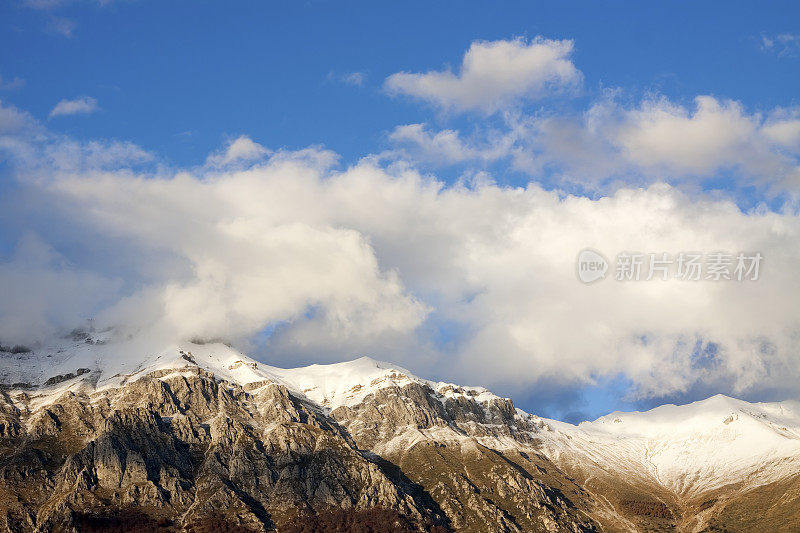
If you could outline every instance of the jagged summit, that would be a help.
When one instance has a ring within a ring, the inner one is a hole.
[[[30,387],[44,386],[39,395],[51,395],[85,386],[87,382],[98,388],[116,387],[156,371],[175,370],[194,365],[209,371],[219,378],[242,385],[268,381],[285,385],[288,389],[326,409],[357,405],[367,396],[384,387],[402,387],[412,383],[429,386],[443,396],[451,397],[468,393],[473,396],[482,395],[483,399],[498,398],[482,387],[462,387],[448,383],[433,382],[419,377],[401,366],[364,356],[349,361],[285,369],[260,363],[227,344],[216,342],[198,344],[191,342],[174,343],[154,351],[149,345],[135,339],[118,340],[108,334],[62,338],[41,346],[28,353],[8,354],[5,364],[0,366],[0,382],[7,385],[18,384]],[[78,371],[89,374],[78,379]]]
[[[443,396],[467,392],[473,397],[499,398],[483,387],[463,387],[454,384],[427,380],[398,365],[366,356],[338,363],[316,364],[294,368],[280,368],[261,363],[226,344],[184,342],[167,346],[157,351],[143,349],[143,344],[135,340],[115,341],[109,332],[59,339],[26,353],[2,353],[3,362],[0,366],[0,382],[8,386],[15,384],[47,388],[90,373],[93,384],[99,387],[117,386],[154,371],[197,365],[226,380],[243,385],[269,380],[279,383],[317,403],[332,408],[342,405],[355,405],[377,389],[389,386],[403,386],[413,382],[429,386]],[[584,432],[634,437],[653,438],[663,433],[672,435],[704,430],[736,421],[751,420],[768,427],[789,428],[800,427],[800,403],[791,401],[775,403],[752,403],[718,394],[709,398],[684,405],[665,404],[647,411],[623,412],[616,411],[592,421],[582,422],[576,427]],[[562,429],[575,426],[557,421],[547,421]],[[517,409],[522,416],[528,416],[524,411]]]
[[[11,439],[8,449],[64,441],[41,471],[64,459],[69,470],[58,493],[61,507],[47,507],[55,518],[77,497],[89,498],[96,485],[104,491],[127,491],[124,497],[138,505],[167,506],[160,478],[189,489],[176,489],[175,513],[185,514],[200,482],[188,465],[212,446],[220,457],[237,457],[232,464],[204,466],[248,485],[248,490],[269,503],[268,480],[252,481],[261,469],[293,480],[296,443],[325,449],[327,465],[348,481],[334,492],[362,499],[366,508],[381,504],[365,495],[386,490],[393,509],[440,521],[443,512],[457,529],[483,531],[486,523],[497,524],[496,531],[559,530],[558,519],[570,524],[571,531],[593,529],[581,516],[589,516],[613,530],[627,529],[640,511],[657,527],[686,524],[689,531],[708,523],[711,510],[724,508],[734,486],[737,496],[792,481],[800,470],[800,403],[752,403],[720,395],[686,405],[665,405],[643,412],[615,412],[577,426],[528,414],[486,389],[426,380],[397,365],[364,356],[347,362],[284,369],[264,364],[225,344],[183,342],[156,348],[135,340],[120,340],[109,334],[72,335],[26,352],[0,353],[0,438]],[[154,477],[137,462],[139,455],[154,465],[163,459],[135,446],[136,439],[144,439],[157,449],[169,439],[168,458],[192,449],[178,470]],[[390,461],[415,483],[428,487],[441,508],[432,508],[404,492],[407,483],[383,478],[371,461]],[[92,455],[106,427],[128,458],[107,464],[112,456],[69,458],[69,449]],[[304,481],[312,492],[292,501],[318,508],[328,504],[325,476],[316,470]],[[83,463],[94,465],[84,485],[75,486],[76,469]],[[239,460],[259,450],[258,466],[236,470]],[[273,450],[286,448],[284,474],[273,462]],[[119,468],[138,475],[133,481],[117,480]],[[248,518],[250,526],[262,522],[257,508]],[[568,506],[558,490],[574,495]],[[240,496],[227,494],[223,501],[239,501]],[[49,470],[45,477],[63,475]]]

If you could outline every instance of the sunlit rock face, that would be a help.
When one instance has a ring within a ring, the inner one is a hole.
[[[0,521],[8,531],[162,530],[167,531],[341,531],[368,526],[377,531],[573,531],[674,529],[692,531],[720,529],[745,530],[763,522],[787,531],[799,523],[796,499],[800,485],[800,426],[796,404],[752,404],[720,396],[686,406],[664,406],[645,413],[616,413],[576,426],[532,416],[485,389],[427,381],[398,366],[365,358],[339,364],[283,369],[263,365],[222,344],[168,346],[156,353],[142,353],[122,343],[68,339],[27,353],[5,354],[0,409]]]

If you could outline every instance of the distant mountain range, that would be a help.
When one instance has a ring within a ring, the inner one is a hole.
[[[615,413],[576,426],[528,414],[485,389],[424,380],[397,366],[367,358],[337,364],[285,369],[266,366],[225,345],[184,343],[152,353],[132,341],[115,341],[110,334],[78,333],[29,352],[20,347],[0,354],[0,529],[11,531],[472,531],[800,531],[800,403],[749,403],[720,395],[684,406],[665,405],[643,413]]]

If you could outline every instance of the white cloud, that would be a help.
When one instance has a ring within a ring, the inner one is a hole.
[[[659,97],[626,107],[608,97],[578,116],[503,114],[503,129],[480,128],[472,136],[415,123],[395,128],[388,136],[396,148],[387,167],[373,156],[347,169],[336,168],[337,154],[318,148],[273,153],[244,135],[232,140],[197,169],[144,171],[137,166],[155,159],[133,143],[79,142],[48,132],[25,112],[0,105],[0,152],[14,172],[18,189],[0,198],[0,219],[10,234],[21,236],[20,252],[0,265],[0,277],[10,297],[0,301],[0,336],[22,340],[33,332],[49,332],[86,317],[145,330],[158,338],[225,337],[246,343],[273,329],[267,344],[271,358],[335,359],[365,353],[402,363],[423,373],[451,367],[449,378],[474,383],[591,382],[601,376],[627,376],[644,396],[680,392],[699,382],[722,382],[730,392],[794,386],[799,378],[800,321],[795,310],[799,294],[800,218],[794,210],[741,212],[732,201],[688,194],[659,182],[702,179],[733,168],[745,183],[779,184],[783,191],[797,183],[800,128],[796,110],[776,110],[766,115],[748,112],[740,103],[703,96],[690,108]],[[574,86],[581,76],[569,60],[571,41],[473,43],[458,74],[443,72],[392,76],[386,85],[453,110],[497,111],[550,89]],[[575,280],[574,256],[586,246],[605,252],[760,251],[766,259],[761,281],[753,283],[618,283],[610,280],[588,287]],[[409,160],[445,164],[495,161],[504,158],[536,175],[554,166],[568,178],[596,184],[621,175],[646,186],[615,185],[608,195],[593,199],[546,191],[534,182],[520,188],[498,186],[485,174],[471,186],[445,184],[415,170]],[[74,243],[96,243],[106,259],[87,260]],[[697,349],[714,345],[717,355],[698,363]],[[441,344],[438,330],[457,331]]]
[[[606,199],[563,198],[532,185],[525,189],[444,187],[409,170],[396,174],[366,163],[337,174],[286,155],[264,167],[220,175],[210,181],[182,174],[166,181],[115,176],[63,178],[50,190],[93,224],[119,236],[121,246],[137,245],[145,257],[157,258],[168,251],[192,265],[189,274],[151,284],[98,316],[107,320],[135,323],[145,317],[177,336],[221,336],[247,338],[272,323],[284,323],[271,345],[274,352],[341,357],[346,350],[374,352],[383,334],[402,337],[401,346],[426,345],[417,329],[427,323],[455,321],[470,333],[456,340],[459,348],[449,355],[418,348],[428,358],[453,357],[460,379],[468,381],[533,383],[540,379],[587,382],[592,376],[626,374],[645,395],[679,392],[698,380],[725,377],[736,391],[751,389],[767,378],[772,385],[796,378],[799,320],[793,311],[800,286],[796,273],[800,224],[797,215],[743,213],[731,202],[694,199],[662,185],[645,190],[622,190]],[[658,251],[704,250],[759,251],[767,257],[761,281],[748,284],[619,283],[611,280],[589,287],[576,282],[574,271],[575,254],[587,245],[611,255],[623,250]],[[719,345],[716,368],[698,367],[693,355],[696,342]],[[416,357],[414,350],[392,355],[419,367],[433,362]]]
[[[574,42],[567,40],[549,40],[538,37],[529,43],[522,39],[473,42],[464,57],[458,73],[448,70],[423,73],[397,73],[386,78],[385,87],[391,93],[408,95],[434,104],[444,109],[459,111],[480,111],[488,114],[498,111],[521,101],[540,98],[550,93],[574,88],[581,83],[582,76],[570,60]]]
[[[0,76],[0,90],[16,90],[22,88],[25,84],[25,80],[19,77],[15,77],[9,80],[4,80],[2,76]]]
[[[349,73],[343,74],[338,79],[343,83],[359,87],[363,86],[365,82],[367,77],[366,73],[362,72],[353,72]]]
[[[207,164],[214,166],[222,166],[237,163],[246,163],[256,161],[264,158],[270,151],[247,136],[243,135],[229,142],[223,151],[210,155],[207,159]]]
[[[345,83],[359,87],[363,86],[366,80],[366,74],[362,72],[354,72],[345,74],[340,79]]]
[[[60,179],[50,190],[79,209],[86,208],[92,222],[139,244],[145,256],[176,255],[192,266],[185,277],[166,279],[128,297],[102,315],[108,320],[145,327],[157,326],[162,333],[184,339],[192,336],[241,338],[256,333],[271,323],[297,320],[311,309],[319,309],[315,323],[332,343],[338,338],[369,338],[387,331],[410,331],[426,316],[426,307],[408,295],[395,272],[382,270],[366,236],[352,229],[324,223],[302,216],[286,216],[285,209],[302,207],[284,195],[304,189],[303,183],[318,181],[321,169],[315,166],[316,154],[279,154],[259,170],[232,173],[199,179],[184,173],[167,180],[130,179],[107,175],[97,178]]]
[[[32,117],[28,114],[12,106],[4,105],[0,100],[0,135],[16,134],[15,137],[23,130],[35,127],[35,123]]]
[[[96,99],[91,97],[81,97],[72,100],[62,99],[51,111],[49,115],[51,118],[59,116],[82,114],[89,114],[99,110]]]
[[[762,35],[760,46],[762,51],[774,53],[780,57],[793,55],[800,51],[800,34],[783,33],[772,36]]]
[[[465,145],[457,131],[453,130],[444,130],[432,133],[424,124],[409,124],[396,127],[390,134],[389,138],[393,143],[403,146],[410,146],[415,153],[413,159],[425,161],[438,161],[446,164],[457,163],[477,158],[479,153],[473,148]]]
[[[759,113],[748,114],[740,103],[728,100],[722,101],[710,96],[697,96],[693,112],[663,99],[644,102],[639,108],[618,111],[618,115],[599,126],[596,132],[610,136],[624,161],[635,166],[640,173],[707,178],[728,170],[734,170],[740,174],[744,183],[770,187],[778,191],[794,190],[800,182],[800,169],[797,158],[789,154],[798,150],[796,131],[798,119],[776,116],[766,119]]]
[[[0,340],[7,344],[28,343],[31,339],[30,331],[37,331],[36,336],[52,335],[64,329],[68,330],[89,318],[83,312],[113,302],[121,284],[119,280],[115,280],[102,275],[77,269],[34,234],[26,233],[21,236],[15,253],[6,261],[0,263]]]
[[[473,383],[530,385],[543,381],[589,383],[601,376],[626,375],[642,396],[675,393],[700,382],[723,383],[727,393],[793,386],[799,378],[800,321],[795,310],[800,288],[796,265],[800,250],[800,216],[792,212],[742,212],[730,201],[689,195],[661,184],[644,189],[621,188],[611,196],[592,199],[545,191],[534,183],[524,188],[504,188],[486,181],[472,187],[448,186],[401,164],[382,167],[368,160],[344,170],[335,169],[336,154],[315,149],[275,153],[258,166],[196,169],[151,175],[123,169],[61,164],[52,172],[26,172],[32,161],[53,165],[62,159],[38,157],[67,141],[54,137],[47,149],[0,142],[10,156],[26,201],[12,194],[3,197],[3,224],[22,233],[33,226],[51,247],[63,242],[95,242],[108,259],[86,261],[67,244],[56,258],[24,263],[18,257],[0,265],[0,274],[14,290],[0,305],[1,334],[10,338],[55,328],[84,317],[145,329],[157,338],[226,337],[242,343],[276,327],[267,344],[271,361],[335,359],[367,353],[430,373],[449,367],[448,378]],[[610,279],[588,287],[576,281],[574,260],[578,251],[589,246],[611,257],[623,250],[676,253],[680,251],[760,251],[765,258],[760,281],[747,283],[616,282]],[[441,347],[436,341],[439,328],[458,332]],[[122,287],[113,282],[119,260],[127,269]],[[713,345],[717,355],[698,361],[697,349]],[[20,138],[23,145],[40,143],[41,135]],[[27,293],[35,304],[20,314]],[[21,135],[18,127],[5,137]]]
[[[386,87],[458,111],[505,112],[492,126],[477,125],[471,134],[419,124],[400,125],[387,136],[394,149],[342,170],[337,154],[317,147],[273,153],[243,134],[194,169],[140,168],[155,157],[132,143],[101,141],[80,142],[49,132],[26,112],[0,105],[0,157],[17,180],[0,198],[0,220],[6,233],[19,238],[18,252],[0,263],[0,338],[23,342],[93,316],[107,324],[122,324],[159,338],[224,337],[243,343],[265,338],[270,360],[328,360],[368,353],[433,375],[449,367],[448,379],[483,384],[590,383],[601,377],[626,376],[644,397],[682,392],[698,383],[716,383],[722,392],[793,389],[800,378],[800,318],[795,311],[799,290],[800,217],[790,204],[782,212],[742,212],[732,201],[685,192],[662,183],[696,183],[725,173],[742,186],[756,185],[794,192],[799,182],[800,122],[797,109],[777,109],[762,115],[745,109],[740,103],[701,95],[689,107],[660,97],[624,106],[610,94],[577,116],[543,112],[528,116],[510,108],[523,101],[577,85],[581,76],[570,61],[571,41],[519,40],[473,43],[458,73],[395,74]],[[588,287],[576,281],[574,259],[587,246],[613,257],[617,252],[758,251],[766,257],[761,280],[749,283],[620,283],[609,280]],[[504,158],[537,178],[549,175],[558,186],[574,180],[603,191],[594,199],[545,190],[534,182],[519,188],[497,186],[485,171],[470,185],[448,185],[416,170],[415,163],[484,165]],[[95,100],[60,102],[51,115],[97,109]],[[715,355],[697,358],[705,348]]]
[[[782,110],[773,113],[765,122],[761,128],[761,132],[766,139],[777,146],[786,150],[792,153],[796,153],[800,152],[800,112],[797,110],[790,112]]]
[[[11,106],[4,106],[0,101],[0,162],[9,157],[15,162],[18,172],[32,180],[45,179],[49,175],[53,177],[66,173],[103,171],[127,169],[155,162],[154,155],[131,142],[102,140],[77,141],[67,136],[54,134],[46,129],[28,113]]]
[[[42,12],[47,12],[47,30],[58,34],[70,39],[77,25],[74,20],[60,16],[54,14],[65,7],[78,2],[77,0],[22,0],[22,4],[27,7]],[[114,0],[91,0],[79,2],[87,4],[94,4],[101,7],[111,4]]]
[[[411,145],[416,149],[399,152],[403,157],[422,162],[456,163],[464,161],[489,162],[508,157],[514,168],[535,176],[552,173],[563,182],[611,191],[622,183],[647,185],[658,181],[698,184],[727,172],[732,183],[742,186],[757,186],[771,194],[795,193],[800,182],[800,120],[797,109],[776,109],[766,115],[748,112],[739,102],[698,95],[691,109],[663,98],[649,98],[632,107],[621,106],[612,96],[598,100],[584,113],[577,115],[506,115],[504,129],[479,127],[468,143],[458,130],[431,131],[419,125],[397,127],[388,138],[400,147]]]
[[[367,79],[367,73],[358,71],[353,72],[339,73],[330,70],[327,77],[327,80],[357,87],[363,87]]]
[[[389,135],[389,140],[394,144],[402,149],[401,155],[416,161],[427,162],[443,165],[461,163],[467,161],[492,161],[507,156],[511,148],[512,143],[510,137],[499,135],[488,141],[478,142],[472,142],[463,139],[458,131],[452,130],[431,131],[426,124],[409,124],[396,127]],[[390,154],[396,156],[399,154]]]
[[[72,172],[84,169],[117,169],[121,167],[128,167],[150,162],[154,160],[154,156],[140,147],[130,142],[108,141],[98,141],[78,142],[62,138],[58,143],[47,146],[40,156],[45,158],[48,164],[64,172]]]
[[[696,108],[692,114],[687,109],[664,100],[646,102],[639,108],[624,112],[623,120],[616,135],[616,142],[631,161],[643,167],[663,167],[696,174],[708,174],[726,166],[737,164],[749,164],[750,158],[743,158],[742,155],[754,155],[750,145],[756,139],[760,120],[758,116],[747,116],[739,104],[731,101],[721,102],[711,96],[700,96],[695,99]]]

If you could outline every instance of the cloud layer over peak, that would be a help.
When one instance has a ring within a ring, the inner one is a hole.
[[[384,90],[425,102],[444,112],[389,127],[383,145],[344,164],[338,153],[318,146],[272,151],[255,141],[271,135],[228,137],[224,145],[177,166],[130,142],[78,138],[52,131],[61,121],[42,122],[16,108],[0,104],[0,342],[25,343],[70,329],[85,318],[160,342],[196,338],[223,338],[261,353],[274,364],[325,362],[367,354],[396,362],[421,374],[460,382],[533,390],[537,387],[589,387],[606,380],[619,380],[631,395],[648,398],[680,394],[698,387],[730,394],[796,394],[800,332],[798,263],[800,259],[800,113],[796,107],[759,108],[718,96],[667,97],[648,92],[641,96],[610,88],[572,98],[583,77],[572,61],[572,40],[520,39],[472,42],[458,69],[394,74],[385,81]],[[749,282],[657,280],[625,283],[610,278],[587,286],[576,277],[576,255],[589,247],[613,261],[618,253],[760,253],[764,259],[760,280]],[[97,110],[95,100],[61,101],[50,116]],[[366,94],[363,75],[331,75],[327,78],[356,86],[345,90]],[[550,106],[529,103],[560,95],[570,99]]]
[[[489,181],[448,185],[398,162],[384,166],[369,158],[345,169],[335,167],[336,155],[318,148],[275,153],[244,166],[148,171],[109,162],[117,151],[99,143],[92,158],[65,166],[59,157],[40,159],[36,175],[27,172],[31,154],[69,152],[72,141],[57,136],[23,135],[19,126],[0,140],[16,174],[16,187],[3,196],[3,225],[20,232],[17,248],[1,265],[5,297],[0,303],[0,339],[7,343],[31,341],[30,335],[70,327],[78,317],[96,317],[98,325],[118,325],[162,339],[221,337],[268,351],[271,362],[330,361],[367,353],[434,375],[449,367],[447,379],[524,387],[540,383],[590,384],[604,377],[623,375],[642,397],[679,393],[699,383],[714,383],[725,392],[790,389],[797,380],[800,327],[795,309],[800,286],[796,265],[800,257],[800,217],[793,212],[741,211],[732,201],[687,194],[662,183],[643,189],[622,187],[609,196],[593,199],[548,191],[533,183],[523,188],[502,187]],[[624,283],[610,279],[587,287],[575,275],[575,255],[588,246],[613,258],[618,252],[757,251],[765,257],[761,279],[750,283],[657,281]]]

